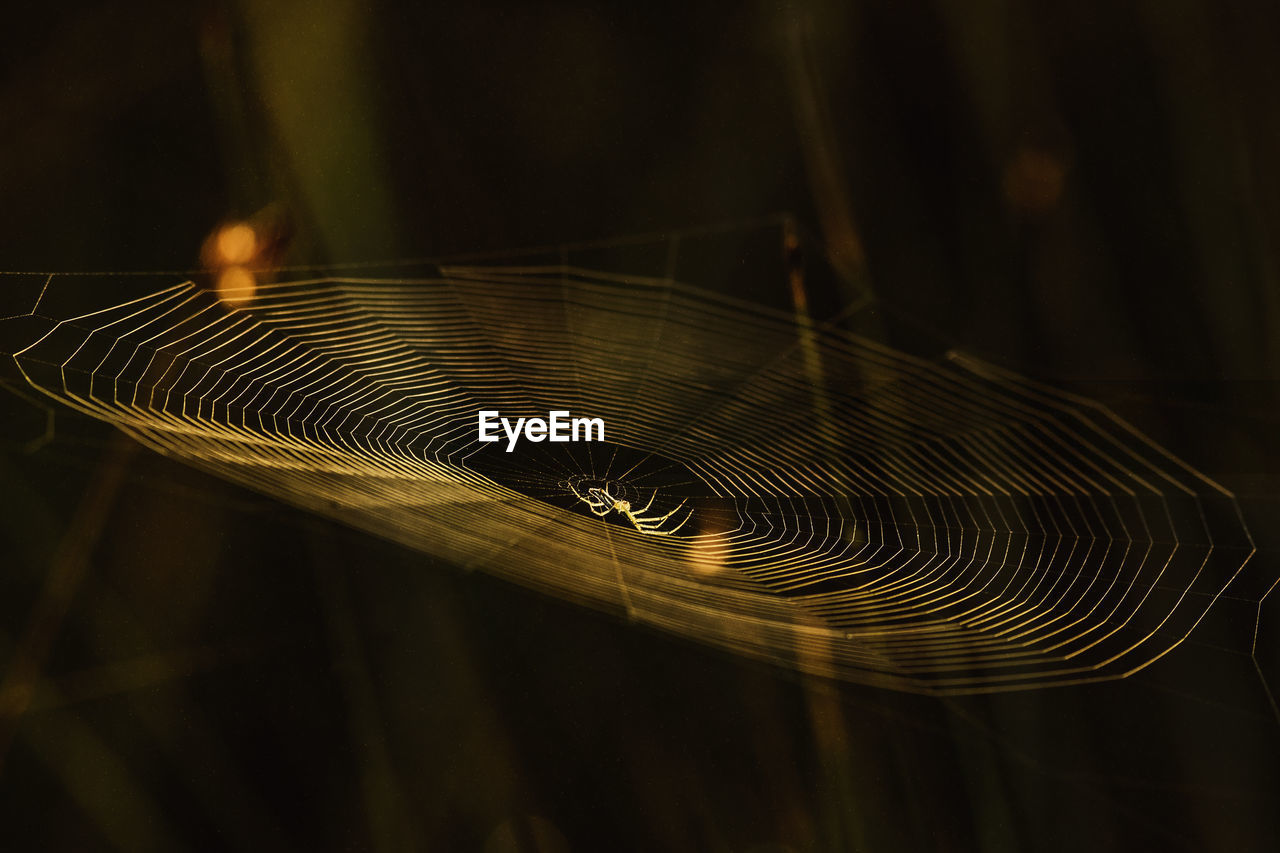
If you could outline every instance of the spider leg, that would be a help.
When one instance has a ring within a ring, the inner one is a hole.
[[[652,494],[649,502],[641,509],[635,511],[636,516],[642,516],[652,505],[655,499],[656,501],[657,490],[655,489]]]
[[[692,516],[692,510],[674,527],[665,530],[653,525],[647,524],[643,525],[637,525],[637,529],[646,534],[659,535],[670,535],[681,529],[689,520]]]
[[[672,510],[663,516],[645,517],[635,512],[635,521],[652,522],[659,525],[680,510],[687,502],[687,498]]]
[[[586,496],[579,492],[574,484],[570,483],[570,488],[578,499],[582,501],[587,505],[591,512],[599,517],[603,517],[609,513],[612,509],[612,502],[607,502],[596,494],[602,490],[595,488],[589,488]]]
[[[666,534],[677,532],[679,530],[692,518],[693,513],[691,509],[686,515],[675,527],[665,531],[662,531]]]
[[[601,499],[594,494],[598,489],[588,487],[586,495],[582,494],[571,481],[568,485],[577,498],[587,504],[594,509],[602,503]]]
[[[667,514],[662,516],[646,517],[628,513],[628,517],[637,530],[646,534],[669,535],[676,532],[687,523],[694,513],[690,510],[673,528],[663,530],[660,525],[685,506],[687,498]]]
[[[619,501],[610,492],[607,485],[602,488],[593,488],[589,490],[597,496],[598,505],[602,508],[601,516],[606,515],[617,507]]]

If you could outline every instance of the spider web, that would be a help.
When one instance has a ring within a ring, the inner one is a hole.
[[[686,284],[678,240],[669,239],[647,275],[586,268],[592,253],[562,251],[558,259],[401,267],[393,274],[299,277],[259,286],[252,300],[232,307],[191,279],[88,313],[61,311],[45,293],[24,317],[13,361],[34,392],[116,426],[153,450],[436,557],[715,646],[817,675],[920,692],[964,694],[1126,677],[1185,640],[1254,552],[1234,496],[1096,403],[1022,378],[956,351],[924,359],[851,331],[864,300],[822,322]],[[515,419],[561,410],[604,420],[607,441],[575,444],[476,442],[481,408]],[[595,487],[657,517],[678,508],[689,521],[667,536],[639,528],[616,512],[600,517],[578,496]]]

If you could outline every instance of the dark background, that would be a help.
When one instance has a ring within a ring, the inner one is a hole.
[[[189,270],[216,224],[276,205],[294,226],[289,262],[318,264],[474,253],[724,224],[787,210],[828,248],[847,285],[817,299],[874,291],[880,333],[897,346],[928,340],[1101,399],[1238,495],[1261,551],[1190,643],[1123,683],[946,701],[806,680],[569,606],[327,523],[137,449],[88,420],[59,411],[47,435],[44,409],[5,393],[0,658],[45,631],[48,649],[29,708],[4,736],[0,804],[5,849],[58,850],[1272,850],[1280,846],[1280,727],[1265,684],[1277,685],[1276,597],[1262,607],[1257,653],[1251,654],[1258,602],[1276,577],[1280,330],[1280,11],[1265,3],[936,2],[554,5],[301,1],[272,4],[68,3],[7,8],[0,76],[0,269],[14,272]],[[92,308],[118,301],[117,276],[55,277],[59,297]],[[30,311],[46,277],[4,275],[5,303]],[[712,267],[698,286],[731,290],[741,275]]]

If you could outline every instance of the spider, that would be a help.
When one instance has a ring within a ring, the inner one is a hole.
[[[657,516],[644,516],[656,499],[657,493],[656,488],[648,503],[641,509],[632,511],[631,502],[611,494],[608,482],[602,487],[588,487],[585,495],[579,491],[576,485],[570,482],[570,487],[574,494],[587,505],[593,514],[602,518],[614,510],[626,518],[641,533],[661,535],[670,535],[681,529],[691,516],[691,512],[671,529],[661,529],[663,524],[685,505],[687,498],[665,515]]]

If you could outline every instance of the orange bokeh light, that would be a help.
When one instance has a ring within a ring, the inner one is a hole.
[[[244,223],[238,223],[225,226],[218,231],[215,240],[218,266],[244,265],[254,260],[258,250],[258,242],[256,233],[252,227]]]
[[[240,305],[252,300],[256,292],[256,279],[253,273],[241,266],[230,266],[219,273],[217,279],[217,296],[224,302],[231,305]]]

